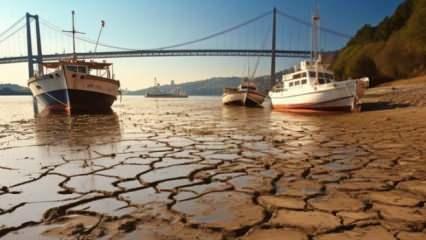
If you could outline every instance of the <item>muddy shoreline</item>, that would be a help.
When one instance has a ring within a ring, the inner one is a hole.
[[[0,236],[6,239],[25,239],[36,236],[40,239],[279,239],[284,236],[288,239],[426,239],[426,225],[426,121],[426,82],[423,77],[370,89],[363,101],[364,112],[348,114],[305,115],[276,113],[266,109],[223,108],[219,105],[204,109],[199,102],[172,102],[160,103],[152,100],[145,105],[119,106],[116,114],[96,117],[82,116],[70,119],[61,117],[19,121],[0,126],[0,173],[2,177],[0,196]]]

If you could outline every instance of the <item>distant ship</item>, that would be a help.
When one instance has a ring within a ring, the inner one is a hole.
[[[264,102],[265,95],[258,91],[256,85],[250,80],[246,79],[236,88],[225,88],[222,99],[223,104],[228,105],[252,106],[251,107],[259,106]]]
[[[73,41],[74,53],[72,59],[64,59],[59,61],[42,63],[42,70],[33,77],[29,79],[28,85],[33,95],[42,106],[44,110],[56,112],[63,112],[72,113],[79,112],[90,113],[110,111],[112,103],[116,100],[119,93],[120,82],[114,79],[111,63],[90,61],[78,60],[75,53],[75,46]],[[73,28],[72,32],[74,37],[76,32],[74,26],[74,11],[72,12],[73,24]]]
[[[316,50],[314,44],[312,49],[313,55],[311,61],[302,61],[289,72],[282,75],[282,81],[272,89],[269,93],[273,109],[286,111],[291,110],[308,110],[331,111],[356,111],[360,110],[359,100],[364,93],[369,84],[369,78],[363,78],[354,80],[336,81],[333,72],[327,69],[325,65],[321,63],[321,56]],[[313,16],[313,43],[316,43],[317,35],[319,16]]]
[[[156,77],[154,80],[154,87],[149,91],[145,94],[145,97],[150,98],[187,98],[188,96],[185,92],[178,87],[176,87],[174,81],[172,80],[170,86],[171,84],[171,90],[170,90],[167,92],[161,90],[160,88],[160,84],[158,83]]]

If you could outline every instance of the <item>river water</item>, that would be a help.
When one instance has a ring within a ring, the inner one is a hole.
[[[386,237],[407,230],[406,226],[415,226],[423,230],[426,211],[423,206],[426,182],[423,175],[426,171],[420,160],[424,153],[420,143],[426,136],[423,126],[407,126],[403,119],[388,122],[386,113],[326,114],[305,115],[274,112],[269,107],[259,108],[229,107],[222,106],[220,97],[190,97],[186,99],[153,99],[125,96],[114,104],[112,114],[67,116],[61,115],[33,116],[31,97],[0,97],[0,228],[0,235],[8,239],[24,239],[35,235],[45,239],[86,237],[92,240],[99,237],[114,238],[191,239],[196,236],[205,239],[270,236],[288,233],[302,237],[319,236],[347,229],[357,234],[381,234]]]

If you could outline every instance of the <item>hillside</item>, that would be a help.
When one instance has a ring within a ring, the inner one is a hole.
[[[392,16],[384,18],[377,26],[364,25],[357,33],[339,53],[332,66],[333,69],[339,78],[368,76],[372,78],[373,85],[392,80],[417,76],[426,73],[426,1],[422,0],[406,0],[398,7]]]
[[[0,84],[0,95],[29,95],[31,94],[28,88],[24,87],[14,84]]]

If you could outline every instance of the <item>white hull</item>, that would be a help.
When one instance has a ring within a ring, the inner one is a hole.
[[[245,99],[245,93],[241,92],[238,92],[234,93],[226,93],[224,94],[222,99],[222,103],[226,105],[232,104],[239,105],[244,105]]]
[[[358,101],[359,97],[357,93],[357,82],[354,80],[346,80],[348,81],[335,82],[318,85],[313,85],[309,84],[291,89],[285,89],[275,92],[270,92],[271,103],[273,108],[279,110],[305,109],[314,110],[347,110],[351,111],[357,109]]]
[[[262,94],[256,91],[245,91],[241,90],[236,92],[228,93],[224,93],[222,100],[223,104],[228,105],[235,105],[254,106],[259,106],[263,103],[265,96]]]

